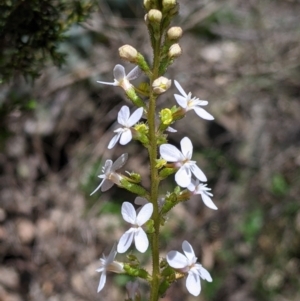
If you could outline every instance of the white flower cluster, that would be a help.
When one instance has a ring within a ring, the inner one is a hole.
[[[146,252],[149,246],[148,236],[142,227],[151,219],[153,212],[153,204],[143,197],[137,197],[135,203],[142,206],[136,211],[132,203],[126,202],[122,203],[121,213],[124,220],[132,226],[121,237],[117,245],[115,245],[108,256],[100,259],[100,268],[96,270],[101,273],[98,292],[102,290],[106,281],[106,272],[111,271],[117,273],[124,273],[124,264],[114,260],[118,253],[124,253],[129,249],[133,242],[137,250],[142,253]],[[206,184],[200,182],[207,182],[207,177],[192,158],[193,152],[193,146],[191,141],[188,137],[184,137],[180,143],[181,150],[170,144],[164,144],[160,145],[159,150],[160,156],[171,166],[176,169],[175,180],[178,186],[188,190],[190,196],[200,194],[205,205],[210,208],[216,210],[217,208],[211,198],[213,196]],[[169,251],[166,257],[168,264],[177,272],[187,275],[186,282],[187,289],[193,296],[199,296],[201,289],[200,278],[211,282],[212,279],[208,271],[197,262],[197,258],[191,245],[185,240],[182,245],[184,255],[176,251]],[[118,114],[118,123],[122,126],[114,131],[115,134],[110,141],[108,145],[109,149],[113,148],[119,140],[121,145],[125,145],[131,141],[135,133],[133,126],[141,120],[144,108],[138,108],[130,116],[130,110],[128,106],[122,106]],[[128,156],[125,152],[114,163],[111,159],[106,161],[102,170],[102,174],[98,176],[102,180],[98,187],[90,195],[101,189],[102,193],[110,188],[115,184],[122,187],[122,180],[124,176],[116,172],[127,162]],[[175,80],[174,82],[181,95],[175,94],[173,95],[184,114],[193,109],[197,115],[204,119],[211,120],[215,118],[202,108],[209,102],[193,97],[190,91],[187,95],[179,83]],[[130,81],[138,77],[140,73],[140,69],[136,66],[127,76],[123,65],[116,65],[113,72],[115,78],[113,83],[99,81],[99,83],[123,87],[125,91],[133,87]],[[128,292],[132,299],[137,293],[137,283],[130,283],[127,288]],[[162,197],[157,200],[159,211],[164,205],[166,199]]]

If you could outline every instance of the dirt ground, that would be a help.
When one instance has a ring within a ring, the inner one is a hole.
[[[171,249],[180,250],[184,238],[192,243],[199,261],[209,270],[214,281],[210,283],[202,283],[201,297],[195,298],[187,293],[184,282],[175,283],[167,292],[164,300],[241,301],[300,301],[300,295],[300,34],[300,3],[296,0],[242,0],[202,1],[182,0],[180,14],[172,24],[183,28],[185,34],[180,42],[184,53],[168,70],[167,77],[178,80],[185,89],[201,99],[209,100],[208,111],[216,118],[212,122],[202,121],[193,113],[173,125],[179,133],[169,135],[170,143],[177,144],[185,136],[189,136],[195,145],[195,158],[207,176],[218,210],[214,211],[205,207],[199,197],[178,206],[171,213],[162,234],[161,248],[162,256]],[[149,185],[149,173],[146,152],[137,142],[107,150],[107,146],[116,124],[116,117],[121,105],[128,104],[119,88],[97,84],[96,80],[113,81],[112,68],[119,63],[123,64],[128,72],[133,67],[118,58],[118,48],[124,44],[130,44],[139,50],[150,62],[152,53],[143,19],[142,1],[100,1],[100,9],[85,23],[70,30],[67,40],[59,47],[68,54],[66,65],[61,70],[49,65],[32,87],[20,77],[9,84],[0,86],[0,102],[11,108],[0,122],[5,125],[0,131],[1,150],[0,157],[0,301],[62,301],[123,300],[128,277],[109,275],[104,291],[97,295],[99,258],[108,253],[127,227],[121,219],[120,208],[123,201],[133,201],[135,196],[115,187],[105,193],[90,194],[99,183],[98,175],[105,159],[115,159],[126,151],[130,156],[125,170],[140,172],[145,186]],[[174,94],[176,90],[174,86],[162,98],[161,107],[175,106]],[[166,181],[162,192],[170,191],[175,185]],[[150,264],[139,253],[135,253],[150,270]],[[141,282],[141,288],[147,297],[147,287]]]

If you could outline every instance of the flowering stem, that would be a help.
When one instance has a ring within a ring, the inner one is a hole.
[[[159,297],[158,293],[160,277],[159,264],[159,243],[160,221],[159,211],[158,204],[158,190],[160,179],[159,180],[158,170],[156,169],[157,149],[156,125],[155,122],[156,100],[157,96],[153,93],[152,84],[155,79],[158,78],[158,71],[160,60],[160,53],[161,35],[160,38],[155,41],[153,69],[152,71],[153,75],[151,79],[150,86],[150,97],[148,114],[149,134],[149,145],[148,149],[150,161],[151,185],[151,201],[153,205],[153,210],[154,232],[151,239],[152,247],[152,281],[151,288],[150,301],[157,301]]]

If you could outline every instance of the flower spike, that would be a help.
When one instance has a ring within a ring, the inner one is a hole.
[[[113,148],[120,139],[120,145],[125,145],[131,141],[132,140],[132,136],[131,127],[137,123],[141,118],[143,113],[143,108],[139,108],[133,112],[131,116],[130,115],[129,107],[127,106],[122,106],[118,114],[118,123],[122,125],[124,127],[120,128],[119,128],[114,131],[116,133],[109,143],[108,148],[109,149]]]
[[[179,83],[178,81],[174,80],[174,83],[177,88],[181,94],[182,95],[174,94],[174,96],[177,102],[186,112],[192,110],[194,110],[197,115],[202,118],[208,120],[212,120],[215,118],[200,106],[205,106],[209,103],[205,100],[199,100],[199,98],[193,97],[192,99],[192,95],[190,91],[188,94],[187,94]]]

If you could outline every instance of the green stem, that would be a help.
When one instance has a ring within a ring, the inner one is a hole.
[[[158,77],[158,72],[160,60],[160,52],[161,36],[155,41],[154,54],[153,69],[152,71],[153,75],[151,79],[150,86],[150,97],[148,114],[149,134],[149,143],[150,145],[148,149],[150,162],[151,186],[151,201],[153,205],[153,215],[154,227],[155,231],[151,237],[152,251],[152,281],[151,286],[150,301],[157,301],[159,297],[158,293],[160,281],[159,258],[159,244],[160,222],[160,215],[158,205],[158,189],[160,180],[159,178],[158,171],[155,167],[156,163],[156,160],[158,156],[157,147],[156,126],[155,122],[156,104],[156,100],[157,96],[153,93],[152,86],[153,81]]]

